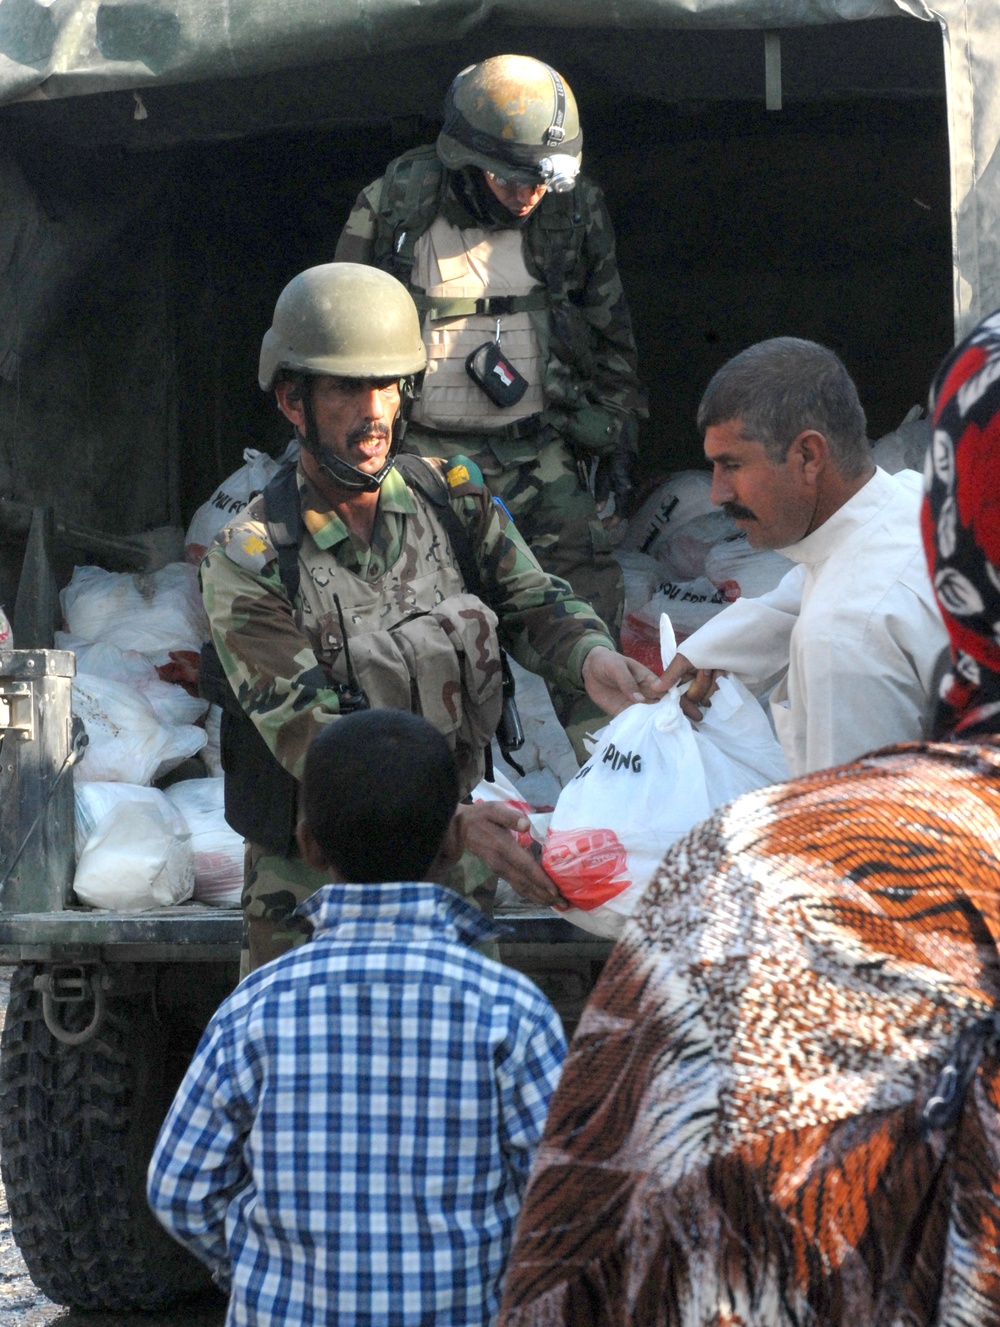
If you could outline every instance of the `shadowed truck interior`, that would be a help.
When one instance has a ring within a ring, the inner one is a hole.
[[[765,109],[764,34],[759,31],[609,31],[501,26],[456,43],[373,53],[349,61],[261,76],[21,103],[0,109],[0,190],[9,222],[0,236],[0,496],[13,501],[0,525],[0,600],[11,602],[26,535],[9,513],[51,503],[60,518],[119,535],[186,520],[251,446],[278,453],[289,429],[256,386],[257,353],[279,290],[299,269],[328,260],[355,195],[394,154],[435,137],[442,98],[453,75],[468,63],[508,49],[537,56],[560,68],[577,95],[584,127],[584,168],[603,185],[617,232],[621,273],[631,306],[652,414],[642,440],[645,477],[700,463],[694,411],[708,376],[729,356],[763,337],[789,333],[821,340],[840,352],[858,383],[873,439],[893,428],[912,404],[925,402],[931,373],[953,338],[948,146],[941,34],[935,23],[882,19],[781,32],[781,110]]]

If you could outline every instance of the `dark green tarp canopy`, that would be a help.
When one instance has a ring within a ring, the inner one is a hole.
[[[515,3],[463,0],[97,0],[0,0],[0,104],[39,92],[49,98],[140,87],[156,82],[180,82],[251,75],[412,45],[456,41],[485,25],[562,26],[578,29],[676,27],[775,29],[899,15],[896,0],[620,0],[611,6],[595,0],[519,0]]]
[[[533,26],[562,27],[592,34],[595,45],[608,30],[677,29],[753,29],[771,31],[899,16],[939,22],[944,36],[951,149],[956,331],[961,333],[1000,303],[1000,9],[997,0],[614,0],[355,0],[0,0],[0,105],[17,101],[76,97],[82,94],[241,78],[407,49],[459,42],[491,26],[512,32]]]

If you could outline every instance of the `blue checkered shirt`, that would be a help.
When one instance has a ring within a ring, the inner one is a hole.
[[[315,926],[313,941],[256,971],[222,1004],[209,1025],[162,1129],[148,1172],[149,1203],[164,1226],[213,1270],[221,1286],[230,1290],[228,1324],[363,1324],[368,1327],[479,1327],[495,1320],[502,1278],[527,1174],[565,1054],[563,1030],[552,1007],[531,981],[468,947],[493,934],[489,921],[457,895],[429,883],[325,887],[299,907]]]

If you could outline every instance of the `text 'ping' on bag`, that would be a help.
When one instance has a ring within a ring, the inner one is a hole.
[[[763,710],[751,694],[735,679],[724,677],[698,728],[694,728],[680,708],[681,688],[674,688],[656,704],[635,704],[620,713],[600,734],[596,752],[562,792],[553,812],[543,850],[542,865],[571,906],[562,915],[587,930],[609,938],[618,935],[668,848],[678,838],[720,806],[745,793],[788,777],[787,764]],[[669,617],[661,617],[661,655],[664,668],[677,650]]]

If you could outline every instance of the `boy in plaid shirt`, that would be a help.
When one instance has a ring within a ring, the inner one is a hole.
[[[330,1324],[376,1327],[487,1327],[498,1312],[502,1276],[527,1175],[566,1049],[559,1017],[531,981],[471,948],[495,934],[488,918],[436,882],[457,857],[457,775],[445,739],[425,720],[401,711],[382,710],[341,717],[314,742],[306,761],[299,840],[307,862],[326,869],[332,881],[298,908],[313,926],[312,940],[253,973],[218,1009],[205,1034],[161,1131],[149,1170],[149,1203],[164,1226],[208,1266],[230,1298],[227,1324]]]

